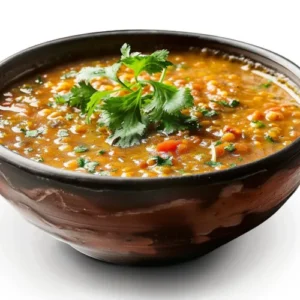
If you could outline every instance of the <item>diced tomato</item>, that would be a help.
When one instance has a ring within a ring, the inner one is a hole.
[[[181,144],[181,140],[167,140],[163,142],[158,144],[156,149],[160,152],[171,152],[176,151],[178,145]]]

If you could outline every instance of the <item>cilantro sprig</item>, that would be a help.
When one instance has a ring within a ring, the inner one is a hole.
[[[112,134],[107,138],[107,143],[124,148],[140,144],[142,139],[150,128],[169,134],[182,130],[197,129],[199,126],[198,121],[191,116],[182,114],[182,110],[193,106],[193,99],[190,89],[186,88],[180,88],[167,84],[163,83],[166,73],[167,68],[173,65],[168,59],[168,50],[159,50],[147,55],[137,52],[131,52],[131,48],[128,44],[124,44],[121,48],[121,59],[116,63],[107,67],[86,67],[74,74],[76,83],[72,88],[69,93],[55,96],[56,102],[63,105],[67,105],[81,109],[82,113],[86,114],[86,119],[88,123],[96,110],[100,115],[99,123],[107,127]],[[91,79],[104,77],[114,82],[119,86],[114,90],[106,91],[98,91],[91,85]],[[132,70],[134,74],[134,82],[128,83],[121,80],[119,76],[124,66]],[[151,75],[155,73],[161,73],[160,81],[148,80],[143,80],[140,75],[145,72]]]

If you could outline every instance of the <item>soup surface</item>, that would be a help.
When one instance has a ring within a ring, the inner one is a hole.
[[[200,127],[193,130],[179,130],[171,134],[157,130],[148,130],[141,140],[139,145],[123,148],[107,143],[107,139],[111,133],[109,129],[98,121],[101,111],[94,110],[90,122],[86,122],[86,116],[81,110],[66,103],[57,103],[56,98],[69,92],[76,82],[76,74],[84,67],[103,67],[111,65],[119,58],[103,58],[96,60],[85,60],[57,67],[18,83],[2,93],[0,99],[0,143],[5,147],[27,158],[58,168],[72,171],[93,173],[97,176],[148,177],[174,176],[203,173],[235,167],[267,156],[285,147],[300,136],[300,110],[297,95],[277,78],[242,61],[228,59],[224,56],[208,54],[206,51],[194,50],[189,52],[170,54],[169,59],[174,65],[168,67],[163,82],[178,87],[186,87],[190,89],[194,102],[193,106],[182,110],[183,115],[192,115]],[[105,77],[91,79],[91,84],[95,89],[103,91],[118,90],[120,84]],[[134,71],[122,65],[118,76],[125,82],[134,82]],[[141,80],[158,80],[162,74],[141,72],[139,76]],[[143,93],[147,94],[153,91],[152,86],[144,86]],[[125,91],[116,91],[118,95],[125,95]]]

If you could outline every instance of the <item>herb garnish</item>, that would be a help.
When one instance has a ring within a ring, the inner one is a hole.
[[[207,165],[213,167],[218,167],[222,165],[222,163],[221,162],[213,161],[208,161],[204,163]]]
[[[230,143],[230,144],[224,147],[225,150],[229,152],[234,152],[236,149],[234,145],[235,144]]]
[[[266,136],[265,134],[265,140],[271,143],[275,143],[275,141],[271,136],[267,134]]]
[[[96,168],[99,164],[98,162],[93,161],[89,161],[88,159],[80,157],[80,158],[77,159],[77,161],[78,167],[83,168],[89,172],[90,173],[94,173]]]
[[[219,140],[215,142],[214,145],[215,146],[221,145],[223,142],[224,141]]]
[[[117,145],[123,148],[139,144],[149,127],[162,131],[166,134],[170,134],[180,130],[197,129],[199,125],[196,119],[181,113],[182,109],[193,107],[193,99],[190,89],[186,88],[177,88],[174,86],[162,83],[166,74],[167,67],[173,64],[167,60],[169,52],[166,50],[158,50],[149,55],[145,55],[138,52],[132,53],[129,44],[124,44],[121,48],[121,59],[116,63],[111,66],[103,68],[97,67],[90,67],[84,68],[75,75],[77,84],[73,87],[69,93],[55,96],[56,102],[79,108],[87,117],[89,123],[92,115],[96,111],[100,111],[100,118],[99,123],[107,127],[112,132],[106,141],[110,144]],[[119,84],[119,88],[111,91],[97,91],[89,82],[92,78],[105,77]],[[119,78],[118,73],[123,64],[134,72],[135,82],[129,84],[123,81]],[[161,72],[160,81],[146,80],[142,80],[139,76],[143,71],[151,75]],[[153,91],[149,93],[144,92],[145,86],[151,86]],[[120,91],[122,91],[122,96],[118,96]],[[215,114],[210,111],[209,114]]]
[[[38,75],[35,81],[35,83],[42,85],[44,82],[41,76],[39,75]]]
[[[259,88],[267,88],[271,87],[272,83],[272,81],[269,81],[265,83],[259,85]]]
[[[74,148],[74,152],[76,153],[80,153],[87,152],[89,150],[88,147],[87,147],[83,145],[79,145],[81,146],[77,146]]]
[[[233,100],[228,101],[224,100],[221,100],[219,101],[211,99],[210,101],[213,102],[218,103],[218,104],[223,106],[225,107],[234,108],[240,105],[240,101],[235,99]]]
[[[168,156],[164,158],[164,157],[159,156],[155,156],[152,158],[156,161],[156,165],[159,166],[171,166],[173,165],[172,161],[173,157],[172,156]]]
[[[200,111],[204,117],[213,117],[218,115],[218,113],[214,110],[210,110],[205,108],[201,108]]]
[[[255,121],[251,121],[251,123],[254,127],[259,128],[263,128],[267,126],[261,121],[259,120],[253,120]]]
[[[105,150],[101,150],[99,151],[98,152],[99,155],[103,155],[107,152]]]
[[[57,134],[59,137],[68,137],[69,135],[69,134],[68,130],[64,129],[60,129]]]

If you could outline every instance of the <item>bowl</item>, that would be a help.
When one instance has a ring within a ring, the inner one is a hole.
[[[89,256],[103,261],[120,264],[134,264],[153,265],[177,262],[201,256],[230,241],[257,226],[274,214],[296,190],[300,182],[300,138],[290,145],[276,153],[260,160],[228,170],[188,176],[163,178],[127,178],[105,177],[66,171],[47,166],[22,157],[0,146],[0,192],[27,220],[61,241],[67,243],[77,250]],[[120,45],[127,42],[137,49],[149,51],[155,48],[166,48],[171,50],[186,50],[190,47],[207,47],[246,57],[269,67],[289,77],[296,85],[300,86],[300,68],[285,58],[267,50],[255,46],[225,38],[192,33],[149,30],[126,30],[94,33],[64,38],[48,42],[25,50],[7,59],[0,64],[0,90],[19,78],[52,66],[81,58],[118,54]]]

